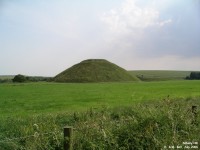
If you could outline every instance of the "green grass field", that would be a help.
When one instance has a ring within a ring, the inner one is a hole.
[[[173,81],[151,82],[138,82],[116,83],[91,83],[77,84],[63,83],[47,83],[43,82],[35,83],[13,84],[0,84],[0,112],[1,116],[24,115],[30,115],[44,113],[71,112],[86,110],[90,108],[96,108],[104,106],[114,107],[118,106],[122,106],[133,105],[138,102],[155,100],[159,101],[165,98],[169,95],[171,99],[180,98],[200,97],[200,81],[189,81],[183,80],[181,81]]]
[[[110,149],[115,150],[124,149],[122,150],[135,149],[163,149],[165,146],[178,145],[184,146],[183,142],[193,142],[195,143],[199,141],[200,123],[200,116],[192,113],[191,109],[193,105],[200,107],[200,80],[179,80],[177,81],[135,82],[113,83],[72,83],[49,83],[45,82],[29,83],[22,83],[18,84],[8,83],[0,84],[0,150],[22,150],[20,149],[39,150],[63,150],[63,127],[67,125],[74,127],[73,144],[74,149],[80,150],[84,149],[93,150]],[[192,145],[197,147],[198,150],[198,145]]]

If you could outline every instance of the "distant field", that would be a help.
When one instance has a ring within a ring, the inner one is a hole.
[[[155,100],[161,100],[165,98],[169,95],[171,99],[176,98],[181,98],[200,97],[200,81],[195,80],[191,81],[182,80],[180,81],[173,81],[151,82],[144,82],[110,83],[96,83],[74,84],[52,83],[38,82],[40,83],[8,84],[0,84],[0,112],[1,116],[18,115],[28,115],[44,113],[70,112],[86,110],[91,107],[96,108],[104,106],[111,106],[109,107],[122,106],[133,105],[138,102],[144,101]]]
[[[159,70],[137,70],[133,71],[129,71],[132,75],[137,76],[142,80],[145,81],[154,81],[171,80],[182,80],[186,78],[186,76],[189,76],[191,72],[192,71],[169,71],[165,70],[167,71]]]
[[[15,77],[12,75],[0,75],[0,79],[2,80],[9,79],[13,79]]]
[[[134,76],[138,76],[144,80],[149,81],[157,81],[162,80],[160,81],[167,80],[180,80],[185,79],[185,77],[190,75],[191,71],[175,71],[159,70],[132,70],[128,72],[130,73]],[[9,79],[13,79],[14,77],[14,75],[0,75],[0,80]],[[35,77],[38,78],[48,78],[46,77]]]

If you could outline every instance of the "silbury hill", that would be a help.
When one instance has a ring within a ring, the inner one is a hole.
[[[53,80],[56,82],[68,82],[77,83],[98,82],[117,82],[132,81],[136,81],[140,80],[135,76],[132,76],[129,72],[122,68],[106,60],[102,59],[87,59],[89,60],[85,60],[69,68],[59,74],[55,76]]]

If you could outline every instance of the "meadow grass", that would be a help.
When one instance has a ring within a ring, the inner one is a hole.
[[[74,84],[66,83],[52,83],[40,82],[36,83],[6,84],[0,84],[0,111],[1,117],[6,116],[25,116],[35,114],[52,113],[63,112],[82,111],[86,110],[91,107],[96,108],[104,106],[114,107],[119,106],[125,106],[132,105],[139,102],[146,101],[154,101],[158,100],[163,99],[169,96],[171,98],[181,98],[200,97],[200,81],[187,81],[175,81],[153,82],[137,82],[115,83],[84,83],[80,84],[78,83]]]
[[[170,149],[169,146],[181,146],[185,149],[183,142],[188,142],[195,143],[199,142],[200,136],[200,128],[199,123],[200,119],[200,115],[194,115],[191,110],[192,105],[200,106],[200,100],[195,98],[185,99],[174,99],[166,98],[162,100],[150,102],[141,102],[130,106],[110,108],[108,107],[104,107],[97,109],[92,108],[80,113],[81,112],[69,113],[57,113],[42,115],[36,115],[25,117],[5,117],[0,124],[0,150],[63,150],[63,128],[66,124],[74,127],[73,142],[73,148],[76,150],[137,150],[144,149],[149,150],[153,149],[157,150],[164,149]],[[192,144],[191,146],[196,146],[198,150],[198,144]]]
[[[182,142],[198,142],[200,138],[199,136],[200,128],[199,123],[200,119],[200,115],[193,115],[191,108],[193,105],[199,107],[200,105],[200,81],[190,80],[183,80],[179,81],[143,82],[107,83],[84,83],[80,84],[60,83],[47,83],[45,82],[12,84],[14,83],[0,84],[0,150],[56,150],[63,150],[63,127],[67,125],[74,127],[73,145],[74,149],[79,150],[85,149],[88,150],[114,150],[153,149],[162,149],[166,146],[184,146]]]

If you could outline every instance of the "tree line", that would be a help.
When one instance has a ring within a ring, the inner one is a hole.
[[[19,74],[15,76],[12,80],[14,82],[21,82],[19,83],[26,82],[31,82],[46,81],[51,81],[51,78],[49,77],[45,77],[31,76],[26,76]]]
[[[191,80],[200,80],[200,72],[191,72],[189,77],[188,75],[186,78],[186,79]]]

